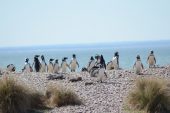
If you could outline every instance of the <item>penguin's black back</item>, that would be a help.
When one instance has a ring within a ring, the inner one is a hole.
[[[39,59],[36,57],[34,57],[34,61],[35,65],[34,67],[36,72],[39,72],[40,70],[41,65]]]

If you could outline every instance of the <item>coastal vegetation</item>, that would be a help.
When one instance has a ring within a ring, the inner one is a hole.
[[[130,105],[129,107],[135,110],[144,110],[148,113],[169,113],[170,111],[170,88],[165,80],[151,77],[152,78],[141,78],[137,80],[135,86],[133,90],[131,90],[128,96],[128,102]]]
[[[59,107],[69,105],[80,105],[81,103],[81,102],[76,94],[69,90],[59,89],[54,89],[57,87],[53,87],[47,88],[46,94],[44,96],[44,94],[37,91],[32,90],[28,87],[24,83],[22,84],[15,79],[8,77],[4,76],[6,77],[0,79],[0,113],[26,113],[38,110],[44,110],[51,108],[51,106],[55,107]]]
[[[47,89],[46,93],[47,103],[49,106],[50,107],[59,107],[69,105],[81,105],[82,103],[78,96],[73,92],[71,90],[65,89],[65,88],[53,85],[50,85]]]
[[[26,113],[27,110],[30,109],[31,105],[31,103],[30,99],[31,95],[29,91],[30,90],[27,90],[26,86],[22,85],[24,86],[18,85],[16,81],[10,78],[5,78],[0,80],[0,112],[3,113]]]

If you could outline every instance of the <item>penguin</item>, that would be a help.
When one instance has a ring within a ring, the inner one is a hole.
[[[106,65],[103,55],[101,55],[100,58],[100,62],[101,66],[105,68],[106,70]]]
[[[57,73],[58,74],[60,70],[60,68],[59,64],[58,59],[55,60],[54,69],[54,73]]]
[[[47,65],[45,61],[44,55],[42,55],[41,58],[42,62],[41,60],[41,70],[39,71],[43,72],[47,72]]]
[[[107,78],[107,75],[105,71],[106,71],[104,66],[102,65],[100,65],[100,69],[99,69],[97,74],[98,82],[102,82],[101,83]]]
[[[10,72],[15,72],[16,68],[14,65],[15,64],[11,64],[7,65],[7,71]]]
[[[34,62],[32,67],[34,67],[35,72],[40,72],[41,64],[38,58],[39,56],[40,55],[35,55],[34,58]]]
[[[101,55],[101,56],[97,54],[95,57],[96,61],[95,60],[95,64],[89,71],[89,72],[91,76],[92,77],[96,77],[99,72],[99,71],[102,65],[103,68],[106,68],[105,61],[103,57],[103,55]]]
[[[90,71],[95,65],[95,61],[93,57],[94,56],[91,56],[90,61],[88,62],[87,69],[89,73]]]
[[[148,57],[147,61],[149,65],[149,68],[154,67],[155,67],[156,61],[156,59],[154,55],[154,51],[151,51],[149,56]]]
[[[99,67],[93,67],[90,72],[90,76],[93,77],[97,77],[99,82],[103,82],[104,79],[107,78],[106,70],[104,65],[100,64]]]
[[[95,63],[95,67],[99,67],[100,66],[100,62],[101,58],[100,55],[97,54],[95,57],[96,61]]]
[[[33,71],[31,66],[29,62],[29,59],[27,57],[25,61],[25,67],[24,65],[23,72],[24,72],[28,73]]]
[[[107,63],[106,69],[109,70],[110,70],[114,69],[113,62],[111,61]]]
[[[90,70],[89,72],[91,76],[92,77],[96,77],[99,72],[100,69],[103,68],[105,69],[106,67],[105,61],[102,54],[101,56],[97,55],[96,55],[95,58],[96,59],[95,64]]]
[[[144,69],[144,67],[142,63],[139,55],[137,55],[136,59],[137,59],[133,67],[134,70],[135,68],[135,73],[139,75],[141,74],[142,69]]]
[[[55,59],[51,59],[49,60],[48,69],[48,73],[54,73],[54,67],[53,60]]]
[[[120,53],[116,52],[115,51],[114,56],[112,59],[112,64],[111,68],[114,68],[115,70],[119,69],[119,54]]]
[[[99,74],[100,67],[97,67],[96,66],[92,67],[92,68],[89,72],[91,77],[97,77],[98,72]]]
[[[117,52],[119,51],[115,52],[114,56],[117,58],[117,64],[119,69],[119,52]]]
[[[71,72],[75,72],[77,67],[79,68],[79,63],[77,62],[76,55],[74,53],[72,56],[72,61],[71,59],[70,66]]]
[[[69,65],[68,65],[66,60],[69,58],[65,57],[62,59],[61,67],[62,73],[66,73],[67,72],[67,68],[70,68]]]
[[[117,57],[114,57],[112,60],[112,64],[111,68],[115,69],[116,70],[119,68],[118,61]]]

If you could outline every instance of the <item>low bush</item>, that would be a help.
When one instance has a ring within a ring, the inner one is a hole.
[[[54,107],[59,107],[69,105],[80,105],[81,103],[81,101],[77,95],[71,91],[66,89],[60,88],[62,87],[51,86],[49,88],[48,86],[46,93],[46,97],[48,101],[49,106]]]
[[[62,88],[52,86],[47,88],[46,94],[44,96],[44,94],[37,91],[34,91],[28,88],[25,84],[21,84],[21,82],[18,82],[18,81],[11,78],[6,77],[6,78],[3,79],[2,77],[0,80],[0,113],[29,113],[32,111],[42,110],[46,110],[50,108],[48,107],[57,107],[69,105],[80,105],[81,103],[81,102],[77,95],[71,91],[69,90],[65,90]]]
[[[29,111],[34,109],[35,110],[39,109],[40,110],[47,109],[47,107],[45,105],[45,96],[41,93],[37,91],[30,90],[25,84],[18,83],[18,81],[11,78],[5,77],[7,78],[2,79],[1,77],[0,82],[0,113],[29,113]]]
[[[0,109],[1,113],[26,113],[27,111],[30,107],[30,98],[28,90],[23,86],[17,84],[13,79],[7,78],[5,79],[0,79]]]
[[[170,106],[169,108],[170,102],[170,87],[167,86],[165,81],[161,79],[151,78],[142,78],[136,81],[135,89],[130,92],[128,98],[128,102],[132,108],[140,110],[145,110],[149,113],[170,113]]]

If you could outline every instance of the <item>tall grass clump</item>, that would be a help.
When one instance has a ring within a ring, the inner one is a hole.
[[[37,91],[33,91],[35,92],[30,92],[29,96],[30,100],[30,109],[41,110],[48,109],[48,107],[46,107],[45,103],[46,99],[45,101],[45,96],[41,93]]]
[[[30,110],[40,110],[48,108],[45,105],[45,96],[41,93],[37,91],[34,91],[28,88],[27,85],[21,83],[21,80],[20,82],[14,79],[14,78],[7,77],[3,79],[2,77],[0,80],[0,113],[29,113]]]
[[[132,108],[140,110],[145,110],[149,113],[170,113],[170,87],[167,86],[165,81],[161,79],[151,78],[140,78],[142,79],[138,79],[136,82],[135,88],[130,92],[128,98],[128,102]]]
[[[81,103],[81,101],[77,95],[73,92],[69,90],[65,89],[61,87],[57,87],[53,85],[54,86],[49,86],[47,89],[46,94],[47,102],[50,108],[51,107],[58,107],[70,105],[80,105]]]
[[[10,78],[5,78],[7,79],[0,79],[0,112],[3,113],[26,113],[27,111],[30,107],[30,97],[28,91],[24,86],[19,85],[15,82],[16,81]]]

